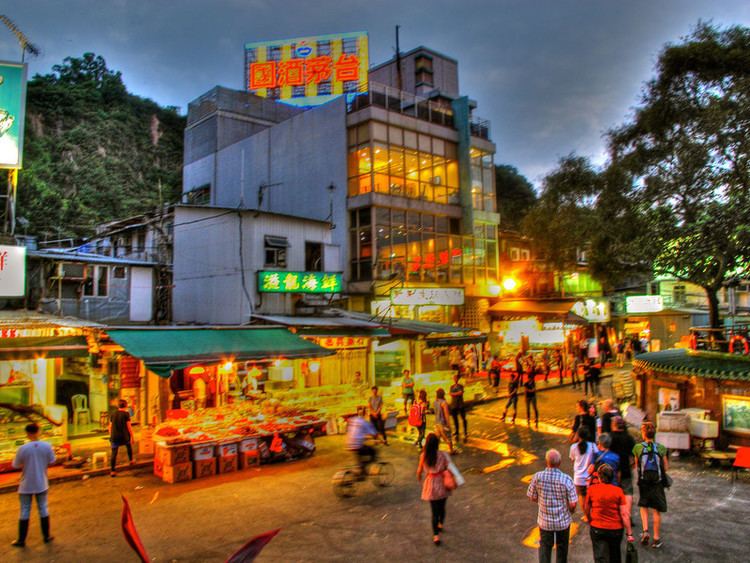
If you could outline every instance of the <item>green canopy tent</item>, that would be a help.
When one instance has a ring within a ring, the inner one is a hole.
[[[293,334],[284,328],[258,327],[260,328],[219,328],[115,329],[106,331],[110,338],[125,349],[129,354],[144,361],[148,369],[162,377],[170,377],[172,370],[181,369],[199,363],[220,363],[228,361],[241,361],[274,358],[308,358],[332,355],[335,351],[325,349]]]

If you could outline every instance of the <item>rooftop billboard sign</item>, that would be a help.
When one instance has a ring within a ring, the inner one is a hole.
[[[0,168],[21,168],[22,162],[26,91],[26,65],[21,63],[4,62],[0,61]]]
[[[245,48],[245,86],[248,91],[259,96],[278,100],[296,106],[308,107],[323,104],[341,95],[368,92],[368,68],[369,64],[368,37],[366,32],[347,33],[313,36],[273,41],[246,43]]]

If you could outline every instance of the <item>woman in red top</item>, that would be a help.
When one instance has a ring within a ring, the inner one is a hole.
[[[451,494],[445,485],[443,473],[447,470],[450,462],[450,456],[446,453],[439,450],[440,439],[434,433],[430,433],[426,439],[424,450],[420,458],[417,474],[418,481],[422,481],[422,475],[426,472],[426,477],[423,483],[421,499],[430,502],[432,515],[433,541],[436,546],[440,545],[440,534],[443,528],[447,498]]]
[[[627,534],[628,543],[634,541],[632,534],[631,521],[624,494],[621,488],[611,484],[613,479],[613,472],[610,466],[602,463],[597,472],[599,483],[589,486],[585,500],[584,510],[590,526],[590,533],[595,563],[621,563],[621,551],[620,547],[624,529]]]

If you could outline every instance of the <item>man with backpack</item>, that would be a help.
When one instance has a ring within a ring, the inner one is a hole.
[[[408,421],[411,426],[417,429],[418,433],[418,436],[415,442],[415,446],[422,450],[426,427],[426,420],[428,405],[426,391],[422,388],[419,392],[417,401],[413,403],[409,412]]]
[[[668,482],[666,475],[668,468],[667,451],[666,447],[653,441],[656,433],[654,424],[646,421],[641,428],[643,442],[636,444],[633,450],[634,463],[638,477],[639,499],[638,504],[640,511],[643,531],[641,535],[641,543],[646,546],[650,540],[648,518],[650,511],[652,515],[654,536],[651,548],[658,549],[664,545],[660,536],[661,514],[668,511],[665,490],[665,486]]]

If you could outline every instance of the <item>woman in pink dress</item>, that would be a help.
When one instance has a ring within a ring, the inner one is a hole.
[[[433,432],[427,436],[424,448],[420,458],[417,474],[418,481],[422,481],[422,475],[426,473],[422,488],[422,500],[429,501],[432,514],[433,542],[436,546],[440,546],[440,534],[443,528],[445,517],[447,497],[451,494],[446,488],[443,473],[449,469],[450,457],[447,453],[439,451],[440,440]]]

